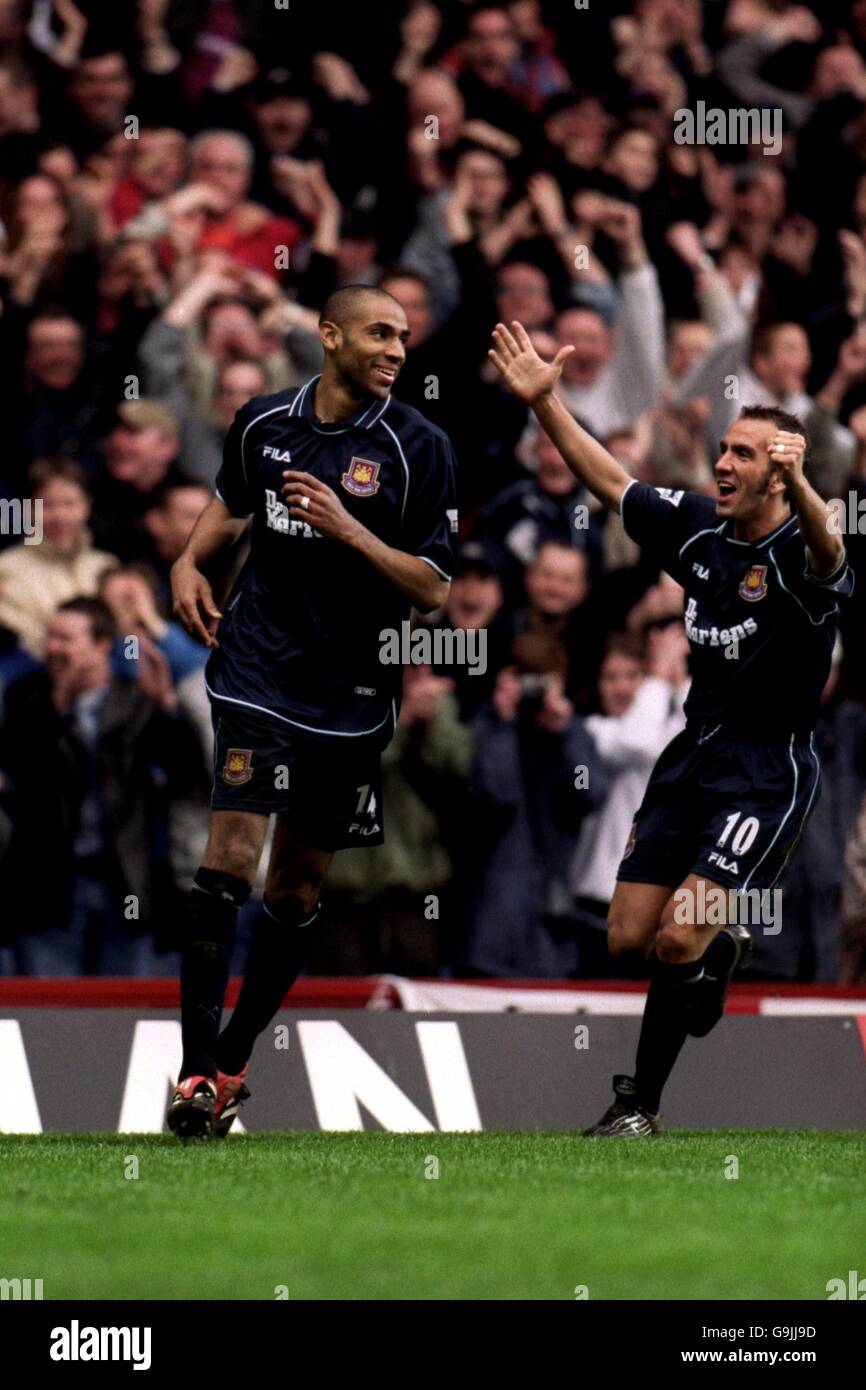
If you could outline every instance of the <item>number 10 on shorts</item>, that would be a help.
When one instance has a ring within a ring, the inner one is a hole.
[[[709,863],[717,865],[720,870],[737,875],[739,874],[738,858],[749,851],[753,845],[760,829],[759,820],[752,815],[741,820],[743,812],[732,812],[727,818],[723,829],[715,843],[718,848],[709,855]]]
[[[747,853],[754,843],[760,827],[758,818],[751,816],[747,817],[737,826],[741,819],[742,812],[737,811],[728,816],[724,828],[715,843],[720,849],[726,847],[729,839],[733,834],[729,847],[731,852],[737,856]]]

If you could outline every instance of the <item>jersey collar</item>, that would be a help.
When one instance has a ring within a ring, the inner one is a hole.
[[[368,430],[374,426],[386,411],[390,402],[390,396],[383,401],[373,397],[366,397],[354,415],[338,422],[330,423],[321,421],[315,413],[314,404],[316,387],[321,375],[317,375],[302,387],[289,410],[289,416],[298,416],[306,420],[317,433],[328,435],[340,435],[357,428]]]
[[[789,528],[797,523],[797,515],[792,515],[788,520],[782,523],[770,533],[757,541],[742,541],[735,539],[731,533],[734,524],[727,518],[719,529],[722,538],[732,545],[753,549],[760,549],[765,548],[784,533]]]

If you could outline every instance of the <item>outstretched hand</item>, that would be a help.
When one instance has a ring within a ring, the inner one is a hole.
[[[510,329],[499,323],[492,334],[495,346],[488,354],[502,376],[510,391],[529,406],[533,406],[542,398],[552,393],[559,379],[565,359],[575,350],[571,345],[560,349],[552,363],[546,363],[535,350],[523,325],[514,320]]]

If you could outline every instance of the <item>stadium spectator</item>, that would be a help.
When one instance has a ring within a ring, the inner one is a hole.
[[[583,822],[570,871],[570,883],[575,901],[579,940],[579,972],[583,978],[606,978],[621,975],[624,963],[609,955],[605,935],[607,913],[615,886],[617,869],[627,847],[630,828],[654,763],[665,746],[685,725],[683,707],[689,684],[687,665],[688,644],[681,625],[651,630],[646,656],[642,641],[629,634],[615,634],[607,640],[597,682],[598,713],[590,714],[584,722],[611,782],[605,804]]]
[[[32,501],[34,534],[0,553],[0,624],[15,634],[23,647],[35,658],[42,660],[49,623],[57,607],[73,597],[95,597],[102,577],[118,563],[113,555],[95,548],[87,524],[92,504],[81,468],[73,461],[61,458],[37,460],[30,470],[29,479]]]
[[[145,513],[144,522],[152,538],[158,558],[157,570],[163,580],[167,579],[169,569],[182,552],[197,519],[212,495],[209,486],[182,478],[164,485],[154,494],[150,509]]]
[[[842,652],[837,644],[832,669],[823,693],[821,714],[814,734],[814,749],[822,770],[821,792],[786,871],[781,902],[781,931],[756,931],[751,973],[757,978],[832,981],[842,978],[842,935],[840,929],[845,862],[842,853],[851,836],[866,789],[866,710],[861,702],[846,698]]]
[[[586,421],[593,432],[603,437],[632,424],[636,417],[657,403],[664,376],[664,314],[655,267],[650,263],[642,236],[640,216],[635,206],[610,199],[596,200],[589,213],[584,205],[584,219],[612,239],[620,250],[619,304],[614,325],[610,327],[601,311],[590,304],[565,310],[556,321],[555,332],[558,347],[568,344],[575,346],[563,372],[563,397],[572,413]]]
[[[157,401],[141,399],[124,402],[117,407],[114,425],[105,442],[105,474],[95,489],[93,526],[97,539],[124,561],[150,558],[154,547],[144,520],[158,489],[185,478],[178,465],[179,433],[177,422],[171,412]]]
[[[145,564],[132,564],[113,569],[103,576],[99,589],[99,596],[110,610],[115,622],[118,638],[112,653],[112,671],[119,679],[139,680],[142,668],[142,642],[145,650],[145,665],[153,645],[161,652],[168,664],[172,684],[176,685],[193,672],[203,669],[207,659],[207,650],[187,634],[179,624],[166,618],[160,610],[158,599],[158,577]]]
[[[556,449],[542,431],[531,427],[521,449],[522,458],[533,473],[504,489],[479,514],[473,534],[491,550],[496,548],[512,598],[518,592],[525,568],[533,563],[541,545],[548,541],[556,541],[586,553],[592,572],[601,568],[601,537],[596,518],[591,519],[586,504],[586,496]]]
[[[508,621],[503,608],[503,587],[498,570],[480,540],[474,539],[463,547],[455,562],[450,592],[445,606],[436,613],[420,618],[416,626],[434,632],[445,629],[454,634],[467,633],[467,655],[473,659],[460,663],[445,659],[440,664],[434,659],[431,669],[435,676],[448,680],[457,702],[461,719],[468,722],[492,696],[496,676],[506,662],[510,640]],[[476,647],[468,648],[469,640],[474,640]]]
[[[46,671],[23,677],[7,692],[0,736],[0,770],[3,805],[12,822],[11,840],[1,874],[8,914],[17,925],[15,941],[19,973],[33,975],[174,973],[176,960],[156,953],[152,932],[165,910],[173,887],[159,848],[168,790],[200,777],[200,756],[193,732],[178,712],[167,664],[154,648],[144,654],[139,683],[118,682],[111,677],[110,654],[116,631],[110,613],[98,599],[79,598],[59,607],[51,623],[46,644]],[[51,846],[51,880],[45,883],[45,846]]]
[[[224,250],[238,264],[278,278],[299,238],[299,229],[296,223],[270,214],[267,209],[250,201],[247,197],[252,177],[253,147],[244,137],[233,131],[206,131],[195,137],[189,147],[189,176],[193,184],[198,183],[217,198],[204,204],[213,214],[204,226],[198,242],[198,250]],[[282,268],[278,260],[281,249],[286,257]]]
[[[207,417],[213,401],[219,367],[239,359],[259,362],[266,374],[269,392],[301,382],[311,366],[320,366],[321,350],[311,345],[312,316],[280,295],[274,283],[238,269],[222,255],[208,257],[196,273],[150,325],[140,343],[139,353],[146,392],[184,419],[190,413]],[[291,335],[290,344],[274,343],[271,334],[288,334],[291,328],[299,330]],[[244,292],[259,297],[258,314]],[[301,354],[300,358],[288,355],[293,349]]]
[[[84,326],[63,306],[46,306],[29,313],[9,296],[0,323],[0,360],[9,389],[15,392],[19,403],[10,421],[7,459],[2,466],[2,477],[20,496],[29,466],[37,458],[63,456],[77,459],[91,479],[98,470],[100,437],[104,429],[108,407],[96,360],[87,360]]]
[[[456,841],[454,808],[461,800],[472,760],[472,735],[459,718],[452,680],[423,666],[405,667],[404,692],[397,732],[383,755],[383,798],[388,825],[386,843],[371,850],[350,849],[337,856],[329,881],[329,913],[318,937],[309,969],[314,974],[370,974],[382,972],[426,976],[437,976],[443,963],[441,932],[454,913],[450,902],[447,909],[440,900],[452,881],[451,858]]]
[[[577,939],[565,885],[574,838],[584,817],[602,806],[609,784],[592,739],[564,694],[568,659],[563,645],[550,635],[524,634],[512,645],[512,663],[500,671],[491,704],[480,711],[471,724],[477,752],[467,792],[467,812],[476,828],[466,851],[473,859],[465,889],[465,926],[455,945],[454,973],[459,975],[557,978],[573,974],[578,967]]]

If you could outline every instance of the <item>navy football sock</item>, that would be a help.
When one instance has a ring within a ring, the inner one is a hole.
[[[649,986],[638,1045],[634,1078],[639,1104],[652,1113],[658,1113],[662,1092],[688,1034],[684,1005],[691,984],[701,973],[702,961],[680,964],[669,964],[657,960]]]
[[[703,968],[706,974],[717,979],[724,979],[732,969],[736,958],[737,948],[733,939],[727,931],[720,931],[711,941],[699,963]]]
[[[280,916],[264,901],[265,912],[255,926],[242,987],[232,1016],[218,1040],[216,1056],[219,1070],[236,1076],[250,1059],[256,1038],[265,1029],[279,1010],[285,996],[299,975],[309,952],[312,929],[318,915],[320,905],[304,917]]]
[[[181,965],[181,984],[183,1059],[179,1080],[193,1075],[216,1076],[215,1052],[225,992],[228,981],[237,910],[247,899],[251,891],[250,885],[235,876],[203,868],[198,871],[187,903],[186,942]]]

